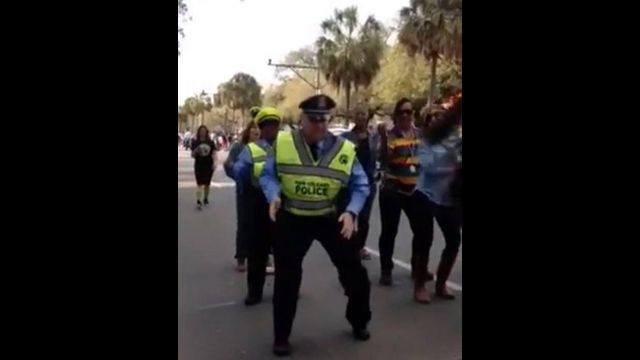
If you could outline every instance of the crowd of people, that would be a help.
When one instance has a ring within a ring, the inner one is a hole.
[[[373,204],[378,194],[381,228],[378,243],[380,258],[380,286],[392,286],[394,244],[402,211],[407,215],[413,235],[411,265],[414,285],[412,295],[416,303],[427,304],[433,299],[424,284],[435,279],[435,296],[449,301],[456,298],[446,284],[461,246],[462,211],[462,98],[461,93],[444,102],[416,111],[409,99],[399,99],[392,114],[393,126],[390,130],[383,125],[371,132],[372,112],[365,106],[358,107],[354,113],[355,127],[339,136],[332,135],[327,128],[336,103],[326,95],[314,95],[301,103],[300,127],[282,132],[282,116],[276,108],[251,108],[252,122],[244,129],[240,140],[232,146],[224,165],[225,173],[236,181],[237,231],[236,233],[236,269],[247,272],[247,294],[244,305],[253,306],[262,301],[265,276],[272,270],[275,274],[273,305],[274,333],[273,353],[280,356],[291,354],[289,338],[295,316],[302,271],[302,261],[314,240],[318,240],[327,252],[338,271],[340,281],[348,298],[346,317],[352,327],[354,339],[365,341],[370,337],[367,324],[371,318],[369,274],[361,261],[371,259],[365,248]],[[200,126],[191,145],[198,187],[197,208],[207,205],[215,150],[219,148],[209,137],[206,127]],[[429,260],[434,230],[434,219],[442,231],[446,243],[435,273],[429,272]],[[274,263],[270,265],[269,254],[273,254]]]
[[[217,148],[227,150],[234,143],[235,139],[235,135],[228,135],[221,132],[217,133],[209,132],[209,139],[216,144]],[[178,144],[182,143],[182,146],[187,150],[191,150],[192,146],[192,142],[197,139],[197,131],[194,135],[188,127],[183,135],[178,132]]]

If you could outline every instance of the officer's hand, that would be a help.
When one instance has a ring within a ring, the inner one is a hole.
[[[350,239],[355,230],[354,219],[353,215],[347,212],[345,212],[338,218],[338,222],[342,223],[341,235],[346,239]]]
[[[274,222],[276,222],[276,215],[281,205],[281,200],[277,195],[270,204],[269,209],[269,213],[270,219]]]

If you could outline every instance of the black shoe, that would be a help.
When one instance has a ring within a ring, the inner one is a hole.
[[[198,210],[202,210],[202,206],[203,206],[201,201],[198,200],[197,203],[197,208]]]
[[[387,286],[391,286],[392,282],[391,274],[386,274],[382,273],[379,281],[380,285]]]
[[[291,351],[291,346],[288,341],[284,341],[286,342],[278,342],[274,343],[272,350],[275,355],[278,356],[286,356],[290,355]]]
[[[356,329],[354,327],[353,332],[353,337],[357,340],[361,341],[365,341],[369,340],[370,336],[370,335],[369,331],[366,328]]]
[[[244,301],[245,305],[248,306],[252,306],[261,303],[262,299],[262,297],[251,296],[247,296]]]
[[[209,205],[209,200],[205,198],[204,201],[204,205],[207,206]]]

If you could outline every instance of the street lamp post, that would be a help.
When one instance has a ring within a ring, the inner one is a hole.
[[[316,90],[316,94],[321,94],[320,79],[320,70],[318,66],[307,65],[287,64],[274,64],[271,59],[268,59],[268,66],[273,66],[277,68],[286,68],[291,70],[300,78],[309,85]],[[300,73],[295,69],[309,69],[316,70],[316,76],[315,85],[308,80]]]

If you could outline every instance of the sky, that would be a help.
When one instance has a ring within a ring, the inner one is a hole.
[[[274,67],[266,65],[270,57],[274,62],[282,61],[288,52],[313,44],[321,34],[320,22],[332,16],[334,9],[355,5],[358,9],[361,21],[371,14],[385,24],[391,24],[398,16],[399,9],[408,5],[409,0],[186,0],[192,20],[184,25],[185,38],[180,41],[181,54],[178,58],[178,105],[182,104],[186,98],[204,90],[208,93],[213,93],[219,84],[229,80],[236,72],[244,72],[253,75],[263,88],[276,82]]]

